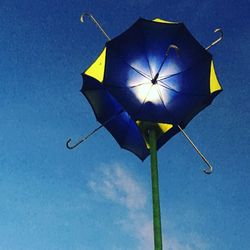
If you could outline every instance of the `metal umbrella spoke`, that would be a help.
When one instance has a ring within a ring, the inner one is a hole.
[[[182,133],[189,142],[193,147],[199,155],[201,158],[206,164],[208,168],[203,170],[205,172],[203,173],[210,174],[211,174],[213,170],[213,167],[212,166],[202,153],[200,151],[190,138],[187,134],[181,127],[179,124],[178,127]]]
[[[76,143],[72,144],[72,140],[73,139],[69,138],[66,143],[66,147],[69,149],[73,149],[80,145],[81,143],[85,141],[93,135],[99,130],[106,125],[111,121],[117,116],[121,114],[125,110],[121,110],[121,111],[117,113],[110,118],[104,122],[99,126],[86,135],[78,139],[78,141]]]
[[[146,94],[144,98],[142,103],[141,104],[139,108],[135,113],[136,116],[139,112],[140,114],[140,112],[142,109],[150,93],[150,91],[153,85],[151,85]]]
[[[164,58],[156,74],[152,80],[153,85],[154,84],[157,83],[158,78],[161,70],[168,56],[170,49],[174,49],[177,55],[178,55],[179,51],[179,50],[178,46],[177,46],[173,44],[169,45],[169,46],[167,50]]]
[[[181,91],[178,91],[170,87],[166,84],[160,81],[158,81],[158,85],[166,89],[174,92],[181,95],[191,96],[198,97],[207,97],[207,95],[198,94]]]
[[[157,91],[160,99],[163,106],[167,112],[167,113],[171,114],[172,117],[174,117],[171,113],[167,108],[164,102],[164,99],[160,90],[158,86],[157,87]]]
[[[97,27],[102,33],[106,38],[109,42],[111,39],[107,34],[100,24],[99,23],[94,17],[92,14],[88,13],[84,13],[80,16],[80,20],[83,24],[85,22],[85,18],[87,17],[90,18],[90,19]]]
[[[139,87],[145,84],[148,84],[148,82],[142,82],[144,83],[139,83],[135,85],[129,86],[126,85],[122,86],[118,85],[120,86],[113,84],[109,84],[106,86],[119,89],[131,89]]]
[[[160,81],[162,80],[158,80],[157,86],[158,85],[164,88],[172,91],[177,93],[181,93],[180,92],[174,89],[167,84],[163,82]]]
[[[78,141],[76,143],[72,144],[72,140],[73,139],[69,138],[66,143],[66,147],[69,149],[73,149],[75,148],[83,142],[87,140],[87,139],[93,135],[100,129],[104,126],[106,125],[104,124],[101,125],[97,127],[97,128],[93,130],[88,134],[78,139]]]
[[[151,80],[151,77],[149,76],[145,73],[138,69],[137,69],[129,64],[128,65],[138,73],[149,80]]]
[[[166,80],[172,77],[176,77],[175,76],[183,74],[188,71],[192,69],[196,66],[202,62],[203,58],[204,57],[199,57],[201,58],[197,58],[197,60],[190,65],[185,69],[184,69],[179,72],[172,74],[159,77],[159,81],[162,80]]]
[[[148,79],[148,80],[152,80],[152,77],[144,72],[133,66],[129,63],[126,60],[121,54],[121,53],[113,48],[112,47],[113,54],[117,56],[116,57],[120,59],[121,61],[132,69],[139,74],[144,77]]]
[[[180,125],[177,125],[180,130],[184,136],[188,141],[191,145],[196,151],[203,161],[207,164],[208,168],[203,170],[205,174],[211,174],[213,169],[213,168],[209,162],[201,152],[191,139],[186,132],[182,129]],[[169,113],[169,111],[166,106],[163,100],[164,98],[162,96],[161,92],[158,88],[158,86],[157,85],[157,90],[161,101],[167,112]]]
[[[218,43],[222,40],[224,36],[223,31],[219,28],[218,28],[214,30],[214,33],[220,33],[220,35],[218,39],[217,39],[208,46],[206,48],[207,51],[209,49]]]

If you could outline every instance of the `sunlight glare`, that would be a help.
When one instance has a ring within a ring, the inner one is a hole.
[[[157,88],[158,87],[157,84],[152,84],[150,81],[146,83],[139,86],[134,89],[134,94],[135,92],[136,97],[141,103],[150,102],[154,104],[158,104],[161,103],[161,102]]]

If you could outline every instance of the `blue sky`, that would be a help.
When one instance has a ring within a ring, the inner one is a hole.
[[[80,74],[96,57],[103,47],[105,40],[92,23],[81,24],[78,19],[83,11],[91,12],[102,24],[110,36],[114,37],[126,29],[140,16],[150,19],[157,17],[174,21],[183,21],[198,40],[206,47],[214,38],[213,30],[221,26],[225,36],[224,40],[210,51],[214,57],[217,74],[224,90],[211,105],[191,121],[186,130],[216,169],[209,177],[202,173],[203,164],[193,149],[180,134],[172,138],[158,153],[162,219],[165,249],[182,250],[201,249],[221,250],[250,249],[250,223],[249,154],[250,150],[249,115],[250,108],[249,65],[250,50],[249,15],[250,4],[246,1],[176,1],[128,0],[120,1],[102,0],[83,1],[77,0],[13,1],[1,0],[0,11],[0,73],[0,119],[0,148],[0,250],[7,250],[79,250],[98,250],[102,249],[125,250],[152,249],[152,219],[149,159],[142,162],[129,152],[120,149],[110,134],[104,129],[73,151],[66,150],[65,143],[69,137],[76,138],[98,126],[90,106],[79,91],[82,83]]]

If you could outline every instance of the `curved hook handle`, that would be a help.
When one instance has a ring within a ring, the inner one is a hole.
[[[79,141],[74,144],[75,145],[70,145],[72,141],[72,139],[68,139],[66,143],[66,147],[69,149],[73,149],[86,140],[94,134],[100,129],[110,122],[113,119],[117,116],[123,113],[124,111],[122,108],[120,111],[115,114],[110,118],[102,124],[90,132],[90,133],[83,137],[78,140]]]
[[[98,21],[94,18],[92,14],[88,13],[83,13],[80,17],[80,22],[84,23],[85,22],[85,18],[87,17],[91,19],[91,20],[98,28],[107,39],[108,41],[112,40],[110,38],[101,26]]]
[[[213,172],[213,168],[211,164],[210,163],[205,161],[207,163],[208,167],[207,169],[203,169],[204,173],[207,174],[211,174]]]
[[[168,54],[170,50],[170,49],[174,49],[176,53],[177,56],[179,56],[179,50],[180,50],[178,46],[174,44],[170,44],[172,45],[169,45],[168,50],[167,48],[166,56],[168,56]]]
[[[170,50],[173,49],[174,49],[174,50],[178,58],[179,56],[179,52],[180,50],[178,46],[174,44],[170,44],[166,51],[165,56],[162,62],[158,71],[155,76],[151,82],[154,84],[156,83],[159,76],[161,70],[168,56]],[[161,80],[165,78],[165,76],[163,76],[158,79]]]
[[[211,174],[213,170],[213,167],[212,166],[200,151],[190,138],[184,130],[178,125],[178,127],[182,133],[190,143],[202,159],[206,164],[208,167],[207,169],[203,169],[204,173],[207,174]]]
[[[224,36],[223,31],[219,28],[218,28],[214,30],[214,34],[215,33],[219,32],[220,33],[220,37],[213,42],[208,46],[205,48],[207,50],[211,48],[211,47],[215,45],[222,40]]]
[[[66,147],[69,149],[73,149],[83,142],[85,140],[87,139],[82,139],[78,141],[78,142],[73,145],[70,145],[72,141],[71,137],[70,139],[68,139],[66,143]]]
[[[74,145],[70,145],[70,144],[72,141],[72,139],[68,139],[66,143],[66,147],[69,149],[73,149],[86,140],[91,136],[94,134],[106,124],[107,123],[105,123],[101,125],[95,129],[87,135],[82,138],[79,139],[78,142],[77,141]]]
[[[178,57],[179,55],[179,47],[173,44],[169,45],[169,46],[167,50],[164,58],[159,68],[159,69],[154,77],[151,81],[154,85],[156,83],[159,76],[161,70],[168,56],[170,49],[174,49]]]
[[[86,140],[95,133],[101,128],[105,125],[101,125],[95,129],[86,136],[83,136],[85,137],[79,139],[78,142],[77,141],[74,145],[70,145],[70,144],[72,141],[72,139],[71,138],[67,140],[66,145],[67,148],[69,149],[73,149]]]

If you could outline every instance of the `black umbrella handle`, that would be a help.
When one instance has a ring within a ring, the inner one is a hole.
[[[92,14],[88,13],[84,13],[80,16],[80,20],[83,24],[84,22],[86,17],[89,17],[90,19],[97,27],[102,33],[106,38],[109,42],[111,39],[107,34],[98,21],[94,18]]]
[[[122,108],[118,113],[114,114],[111,118],[107,120],[102,124],[90,132],[90,133],[83,137],[79,139],[78,140],[76,143],[72,145],[72,140],[73,139],[69,138],[66,143],[66,147],[69,149],[73,149],[79,145],[93,135],[100,129],[106,125],[116,117],[125,111]]]
[[[184,130],[178,125],[178,127],[182,133],[185,137],[190,143],[199,155],[206,164],[208,167],[209,168],[202,170],[205,172],[203,173],[210,174],[211,174],[213,170],[213,168],[211,164],[209,162],[200,151],[190,138]]]
[[[78,142],[74,143],[76,144],[71,145],[72,140],[71,138],[67,140],[69,141],[66,142],[66,147],[69,149],[73,149],[86,140],[91,136],[96,133],[99,129],[100,129],[105,125],[101,125],[95,129],[87,135],[82,138],[79,139]]]

